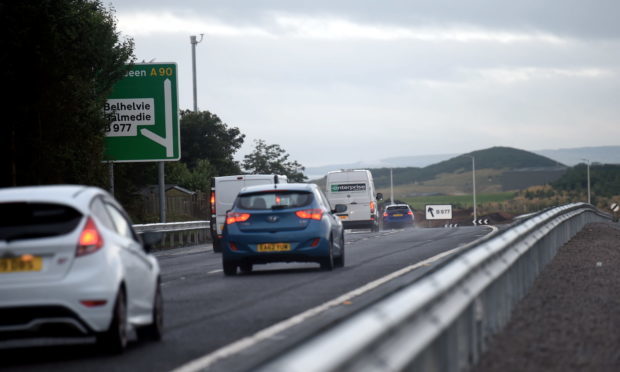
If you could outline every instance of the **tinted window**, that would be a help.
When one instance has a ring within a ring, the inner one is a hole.
[[[64,205],[49,203],[38,203],[16,202],[14,203],[0,203],[0,239],[5,240],[27,239],[63,235],[69,233],[75,229],[79,223],[82,217],[81,213],[73,208]]]
[[[303,207],[309,205],[313,199],[313,195],[311,192],[293,191],[275,191],[271,192],[266,192],[240,195],[237,199],[236,206],[243,209],[260,210],[265,210]]]
[[[407,206],[389,206],[388,205],[387,210],[392,211],[408,211],[409,209],[409,207]]]

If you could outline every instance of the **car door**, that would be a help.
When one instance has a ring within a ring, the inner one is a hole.
[[[126,215],[112,203],[106,203],[106,207],[115,225],[118,236],[118,240],[120,248],[120,254],[124,272],[127,292],[127,303],[130,316],[150,314],[152,306],[152,298],[155,282],[152,271],[153,269],[152,265],[148,259],[139,238],[135,233]]]

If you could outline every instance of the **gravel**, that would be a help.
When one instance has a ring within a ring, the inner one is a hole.
[[[542,272],[528,293],[515,308],[511,319],[503,331],[492,339],[478,364],[472,370],[476,372],[495,371],[507,372],[512,371],[620,371],[620,225],[615,222],[589,224],[564,246],[560,248],[556,256]]]

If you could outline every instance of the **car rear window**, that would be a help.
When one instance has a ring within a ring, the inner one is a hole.
[[[11,202],[9,203],[0,203],[0,240],[13,240],[38,238],[55,236],[67,234],[75,229],[79,223],[82,217],[81,213],[75,209],[68,206],[51,203],[41,203]]]
[[[274,191],[272,192],[265,192],[239,195],[237,199],[236,206],[243,209],[258,210],[266,210],[281,209],[303,207],[309,205],[313,199],[313,195],[311,192],[295,191]]]
[[[389,206],[388,205],[387,210],[392,211],[405,211],[409,210],[409,207],[405,206]]]

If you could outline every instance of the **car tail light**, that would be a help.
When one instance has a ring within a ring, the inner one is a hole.
[[[370,213],[374,213],[375,211],[375,203],[376,202],[372,201],[370,203]]]
[[[238,251],[238,249],[235,243],[231,242],[229,242],[230,249],[233,251]]]
[[[384,212],[383,215],[384,217],[388,217],[390,215],[386,212]]]
[[[412,211],[408,211],[407,214],[409,215],[413,215],[413,212]]]
[[[93,220],[89,217],[80,235],[78,244],[76,252],[76,257],[77,257],[93,253],[99,250],[103,245],[103,239],[95,224]]]
[[[215,195],[215,190],[211,190],[210,198],[211,210],[211,214],[215,215],[216,213]]]
[[[304,210],[300,210],[295,212],[296,216],[302,219],[308,219],[321,220],[323,213],[324,213],[322,209],[308,209]]]
[[[248,220],[249,219],[251,215],[248,213],[228,212],[226,215],[226,224],[228,225],[233,224],[237,222],[244,222]]]
[[[312,240],[311,247],[316,247],[318,246],[320,242],[320,238],[316,238]]]

